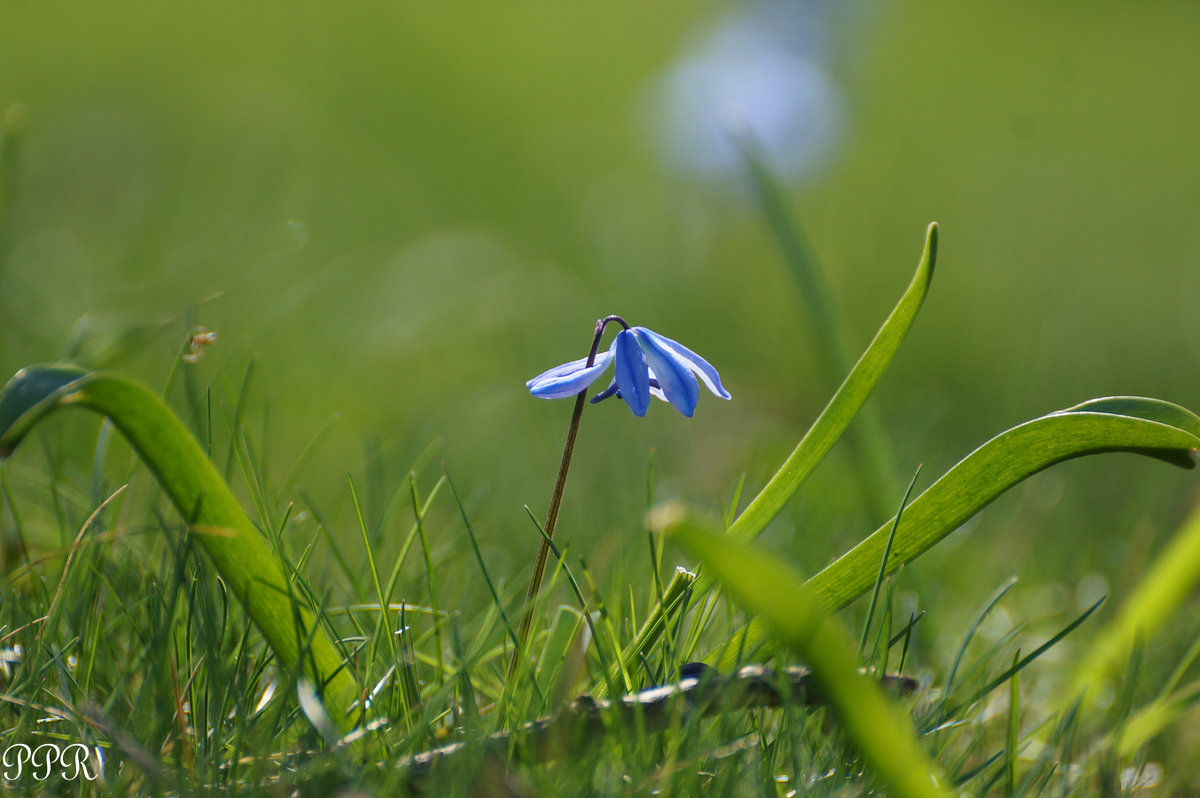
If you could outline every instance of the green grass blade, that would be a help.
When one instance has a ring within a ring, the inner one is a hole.
[[[1007,795],[1014,795],[1017,782],[1017,763],[1019,751],[1019,727],[1020,705],[1019,674],[1017,667],[1020,661],[1020,648],[1014,654],[1012,667],[1014,671],[1010,680],[1009,705],[1009,711],[1006,746],[1006,761],[1005,774]]]
[[[447,469],[444,474],[466,529],[477,562],[494,606],[498,611],[508,637],[512,642],[518,653],[520,649],[515,630],[504,608],[503,602],[490,575],[476,539],[467,511],[458,494]]]
[[[382,639],[386,641],[391,655],[390,662],[395,663],[400,661],[400,652],[390,621],[389,603],[391,598],[390,592],[385,594],[359,499],[352,475],[347,474],[347,481],[358,527],[363,538],[364,548],[375,593],[380,609],[368,649],[367,662],[376,662],[377,648]],[[403,707],[404,715],[407,719],[409,706]],[[401,621],[401,629],[405,625]]]
[[[334,538],[332,529],[323,512],[308,493],[302,489],[297,492],[316,522],[320,533],[325,537],[329,548],[348,584],[358,585],[355,572],[350,566],[344,555],[342,548]],[[360,594],[359,598],[366,598]]]
[[[886,565],[889,574],[917,558],[1005,491],[1022,480],[1058,462],[1080,456],[1110,452],[1135,452],[1189,468],[1195,467],[1195,453],[1200,447],[1200,418],[1180,406],[1159,400],[1136,397],[1115,397],[1094,400],[1026,422],[995,437],[963,459],[907,506]],[[891,520],[808,581],[809,587],[833,610],[839,610],[870,589],[877,576],[877,568],[891,532]],[[747,637],[747,648],[766,638],[765,628],[752,621]],[[718,666],[725,667],[730,655],[726,653]]]
[[[1176,689],[1184,676],[1200,654],[1200,638],[1196,638],[1184,656],[1177,664],[1171,675],[1163,684],[1159,694],[1160,699]]]
[[[1009,668],[975,692],[970,699],[964,701],[947,711],[949,718],[957,715],[964,709],[970,706],[1004,683],[1057,644],[1090,617],[1107,598],[1103,597],[1093,604],[1069,624],[1032,652],[1016,662]]]
[[[569,688],[568,663],[572,647],[576,646],[585,622],[586,614],[566,605],[559,605],[539,657],[535,671],[539,679],[543,683],[546,694],[554,707],[566,700],[566,692]]]
[[[908,622],[902,630],[888,642],[889,649],[902,640],[903,642],[900,658],[897,668],[897,673],[903,674],[912,638],[916,625],[925,614],[925,609],[917,613],[911,614]]]
[[[603,646],[597,642],[600,638],[592,617],[592,611],[587,600],[584,596],[577,580],[568,563],[563,559],[562,552],[549,536],[526,504],[525,509],[531,521],[549,547],[555,558],[557,564],[563,571],[580,607],[580,613],[589,628],[593,641],[597,643],[595,649],[602,668],[606,673],[609,667]]]
[[[896,530],[922,468],[918,467],[906,491],[903,499],[897,511],[882,558],[863,630],[860,646],[860,655],[865,654],[866,645],[877,605],[879,595],[886,573],[886,567]]]
[[[445,676],[444,647],[440,618],[441,614],[434,575],[433,556],[424,525],[424,516],[418,494],[415,472],[409,472],[410,495],[415,522],[417,526],[425,566],[427,586],[433,616],[437,669],[436,673],[438,684],[442,684]],[[398,568],[388,589],[398,576]]]
[[[232,478],[232,471],[238,437],[237,431],[242,428],[242,418],[257,365],[257,361],[251,358],[247,365],[239,390],[232,417],[229,423],[230,429],[234,431],[230,436],[226,455],[224,476],[228,483]],[[182,350],[174,362],[171,373],[168,377],[163,393],[164,398],[168,395],[177,369],[181,361]]]
[[[340,418],[340,413],[333,413],[306,445],[289,470],[275,493],[275,504],[282,502],[286,496],[293,488],[300,474],[311,460]]]
[[[852,645],[846,633],[826,611],[818,597],[802,584],[802,578],[777,557],[750,545],[732,540],[668,510],[659,514],[660,526],[690,553],[699,558],[747,609],[765,619],[779,639],[798,653],[811,668],[816,685],[879,778],[886,784],[888,794],[896,796],[935,796],[948,794],[938,786],[942,781],[934,764],[920,747],[910,721],[884,695],[872,679],[859,672]]]
[[[596,634],[599,630],[595,626],[591,627],[593,635],[592,644],[596,647],[597,655],[602,653],[604,645],[603,641],[607,639],[612,646],[613,656],[617,661],[616,666],[621,680],[620,684],[608,684],[609,690],[615,692],[614,688],[623,687],[626,693],[633,692],[634,688],[631,672],[634,668],[628,668],[620,659],[621,652],[619,638],[610,613],[598,589],[585,560],[580,557],[580,568],[594,600],[589,604],[595,607],[597,615],[605,633],[603,637]],[[602,654],[600,662],[605,663],[605,658]],[[607,673],[608,667],[602,668]]]
[[[1191,453],[1200,447],[1200,419],[1182,408],[1158,400],[1128,397],[1117,400],[1102,400],[1044,416],[1011,429],[988,442],[962,460],[908,506],[896,536],[887,569],[891,573],[922,554],[1014,484],[1062,460],[1102,452],[1130,451],[1157,457],[1179,465],[1194,467]],[[891,529],[889,522],[810,580],[811,588],[834,609],[841,608],[869,589]],[[1110,411],[1111,403],[1119,402],[1120,413]]]
[[[959,647],[943,689],[944,695],[943,705],[948,700],[967,649],[971,641],[980,627],[998,603],[1017,583],[1017,577],[1012,576],[999,586],[976,616]]]
[[[857,348],[852,344],[831,289],[802,227],[789,207],[784,191],[767,165],[757,144],[747,131],[734,136],[741,153],[766,220],[776,239],[785,262],[797,288],[809,319],[818,368],[829,390],[834,390],[852,365],[852,354]],[[893,461],[891,446],[878,414],[868,407],[861,412],[858,425],[847,436],[859,455],[854,458],[862,495],[872,513],[871,521],[879,521],[890,512],[889,498],[895,480],[891,468]]]
[[[24,368],[0,391],[0,456],[9,456],[30,429],[56,408],[74,405],[88,408],[108,417],[124,435],[164,489],[179,513],[185,518],[224,579],[255,622],[285,668],[303,668],[323,690],[323,703],[331,709],[334,720],[343,730],[353,724],[350,710],[359,693],[338,649],[315,619],[312,608],[292,603],[289,583],[276,557],[197,442],[157,395],[138,383],[117,375],[62,366]]]
[[[936,262],[938,226],[932,222],[928,228],[924,250],[913,280],[869,346],[823,411],[781,467],[729,529],[728,534],[742,540],[756,538],[782,509],[837,441],[865,402],[890,363],[912,324],[928,292]]]
[[[670,620],[678,615],[683,606],[684,597],[692,590],[698,575],[681,567],[677,567],[671,579],[664,588],[664,599],[653,608],[643,623],[634,639],[621,653],[621,660],[619,664],[613,664],[606,674],[607,681],[603,681],[593,686],[593,691],[597,697],[605,698],[608,694],[607,682],[615,681],[623,669],[627,671],[634,669],[642,656],[646,656],[663,638]]]

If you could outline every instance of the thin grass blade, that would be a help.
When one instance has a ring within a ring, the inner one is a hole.
[[[1108,597],[1102,597],[1069,624],[1028,655],[1017,661],[1008,669],[979,689],[971,698],[957,705],[948,711],[949,716],[957,715],[963,708],[971,705],[1001,685],[1011,677],[1018,673],[1067,636],[1092,615]]]
[[[860,655],[865,653],[866,645],[874,616],[880,591],[886,574],[886,568],[896,530],[920,473],[920,467],[918,467],[907,489],[896,514],[881,561],[860,643]]]

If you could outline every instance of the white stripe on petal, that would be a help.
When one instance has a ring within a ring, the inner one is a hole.
[[[722,387],[719,375],[715,368],[705,359],[681,344],[644,327],[636,327],[635,329],[643,332],[663,348],[671,352],[686,364],[687,368],[698,377],[713,394],[725,399],[730,399],[731,395]]]
[[[533,396],[546,399],[564,398],[576,395],[591,385],[610,364],[613,355],[611,347],[608,351],[598,354],[592,367],[586,367],[587,357],[551,369],[525,383]]]

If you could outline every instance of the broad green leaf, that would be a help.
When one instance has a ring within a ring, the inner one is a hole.
[[[967,456],[907,506],[898,527],[887,564],[887,572],[891,574],[929,549],[1001,494],[1025,478],[1063,460],[1102,452],[1136,452],[1188,468],[1195,466],[1194,453],[1200,446],[1200,418],[1183,408],[1160,400],[1132,397],[1098,399],[1024,423],[997,436]],[[889,522],[809,580],[808,586],[830,610],[839,610],[870,589],[875,580],[893,522]],[[767,638],[762,622],[751,622],[745,641],[747,649]],[[710,653],[722,666],[733,662],[737,652]]]
[[[681,515],[659,514],[658,525],[701,561],[743,606],[763,619],[782,642],[799,654],[812,670],[814,682],[849,735],[879,778],[886,784],[888,794],[902,797],[948,795],[939,785],[939,772],[919,745],[910,720],[885,697],[876,683],[859,670],[849,637],[810,589],[802,585],[802,578],[778,558],[751,545],[718,534]]]
[[[297,598],[274,552],[248,517],[192,435],[157,396],[142,385],[115,374],[59,365],[32,367],[19,371],[0,392],[0,456],[8,457],[32,427],[57,408],[76,405],[104,414],[123,434],[156,478],[285,667],[302,671],[323,689],[322,699],[343,731],[352,724],[351,710],[359,692],[338,648],[317,621],[314,612]]]

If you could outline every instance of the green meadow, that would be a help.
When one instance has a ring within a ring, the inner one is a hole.
[[[24,795],[1189,795],[1199,790],[1200,522],[1200,237],[1200,8],[1188,3],[966,6],[952,3],[516,4],[35,4],[0,0],[0,372],[0,514],[0,785]],[[556,391],[526,381],[589,354],[598,320],[613,314],[685,346],[684,356],[611,322],[593,349],[605,372]],[[571,413],[612,381],[621,393]]]

